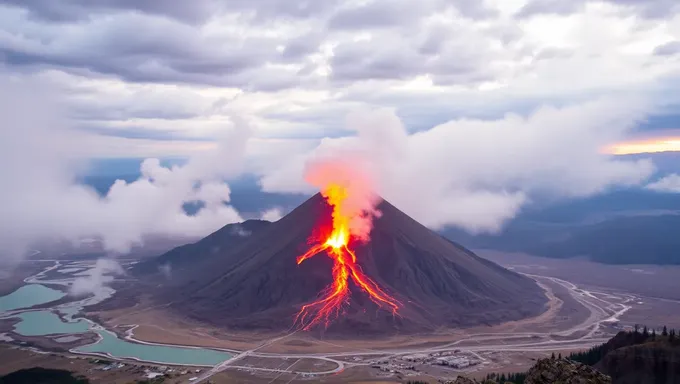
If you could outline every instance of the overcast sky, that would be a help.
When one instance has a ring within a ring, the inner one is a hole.
[[[316,157],[351,151],[369,159],[381,193],[430,226],[459,225],[471,230],[496,230],[540,193],[563,197],[588,196],[616,186],[677,185],[675,177],[662,184],[650,179],[656,169],[653,158],[630,160],[605,154],[655,151],[656,146],[630,146],[630,142],[662,141],[663,150],[680,150],[680,140],[672,141],[680,128],[680,3],[676,0],[365,0],[361,1],[315,0],[0,0],[0,75],[15,84],[31,84],[36,93],[49,94],[69,131],[55,139],[69,142],[69,157],[91,158],[208,157],[217,152],[262,178],[263,189],[274,191],[310,191],[303,181],[304,166]],[[30,131],[24,125],[3,125],[4,135]],[[416,183],[429,186],[427,193],[415,194],[407,190]],[[179,176],[185,189],[196,174]],[[5,86],[1,98],[16,99]],[[149,174],[161,172],[148,162]],[[421,204],[424,197],[433,204]]]

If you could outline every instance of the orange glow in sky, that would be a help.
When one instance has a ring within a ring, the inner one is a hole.
[[[666,137],[662,138],[655,138],[651,139],[635,140],[614,144],[604,148],[603,152],[608,154],[619,155],[624,155],[648,153],[675,152],[680,152],[680,137]]]

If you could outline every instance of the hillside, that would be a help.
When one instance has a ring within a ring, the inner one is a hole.
[[[403,304],[397,316],[380,309],[357,287],[351,286],[351,299],[342,316],[327,330],[341,333],[349,329],[354,335],[428,331],[443,327],[499,323],[538,314],[543,310],[546,299],[541,289],[531,280],[479,257],[462,247],[447,240],[418,223],[384,200],[378,208],[383,214],[375,220],[370,243],[353,243],[358,262],[364,273]],[[296,264],[295,258],[306,251],[310,235],[322,228],[330,218],[329,207],[320,195],[315,195],[282,219],[266,226],[235,246],[211,242],[221,250],[213,256],[202,260],[196,257],[180,276],[164,284],[155,294],[158,302],[172,302],[173,309],[196,319],[221,326],[246,329],[289,329],[293,324],[294,315],[303,305],[315,300],[320,292],[331,283],[332,261],[327,257],[315,257],[300,265]]]
[[[522,252],[544,257],[559,258],[586,257],[593,261],[609,264],[680,264],[680,236],[676,236],[680,228],[680,214],[658,214],[653,215],[619,216],[592,223],[577,223],[513,222],[499,234],[473,236],[459,230],[451,229],[445,231],[444,235],[455,241],[463,242],[471,247],[516,252]]]
[[[680,383],[680,341],[675,330],[655,332],[657,331],[649,331],[645,328],[636,332],[620,332],[608,342],[583,353],[573,354],[571,358],[593,366],[600,371],[612,377],[613,384],[654,383]]]
[[[133,273],[138,274],[150,274],[163,272],[167,274],[177,270],[186,268],[199,262],[223,254],[231,248],[235,247],[247,241],[249,237],[265,228],[272,223],[262,220],[249,220],[242,223],[230,224],[226,225],[222,228],[197,242],[180,246],[173,249],[157,257],[139,263],[133,268]]]

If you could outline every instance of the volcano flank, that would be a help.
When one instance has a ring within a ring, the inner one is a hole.
[[[547,298],[534,281],[479,257],[420,224],[386,201],[382,201],[377,208],[382,214],[374,220],[369,242],[350,241],[349,246],[356,254],[356,263],[367,277],[400,304],[396,314],[376,304],[354,281],[349,281],[349,296],[341,312],[329,324],[317,326],[331,333],[382,334],[425,332],[443,328],[493,324],[537,315],[543,311]],[[318,231],[330,226],[332,208],[318,193],[277,222],[257,226],[257,230],[236,242],[225,238],[225,248],[215,244],[219,231],[207,238],[217,254],[207,257],[192,253],[205,252],[206,246],[201,242],[183,247],[182,252],[196,261],[183,269],[160,289],[156,299],[172,303],[171,308],[198,320],[222,327],[253,330],[284,330],[293,328],[296,316],[303,306],[318,300],[332,283],[333,259],[320,254],[297,265],[296,258],[310,249],[310,235],[321,237],[329,235]]]

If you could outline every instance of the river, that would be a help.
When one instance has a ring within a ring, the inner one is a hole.
[[[63,292],[42,284],[69,286],[76,277],[86,274],[91,265],[86,262],[77,262],[65,265],[57,261],[54,265],[25,280],[26,284],[9,294],[0,298],[0,319],[19,319],[12,332],[24,336],[57,336],[56,341],[70,342],[89,332],[98,334],[98,340],[92,344],[72,348],[69,353],[104,356],[115,359],[128,359],[170,365],[213,366],[230,359],[233,355],[227,351],[214,349],[160,344],[143,342],[128,336],[122,339],[115,333],[81,315],[84,307],[98,303],[115,294],[115,290],[108,287],[86,298],[56,305],[32,309],[36,306],[54,302],[68,296]],[[64,276],[57,279],[48,279],[45,274],[55,270]],[[7,341],[12,338],[11,334],[0,334],[0,340]]]

